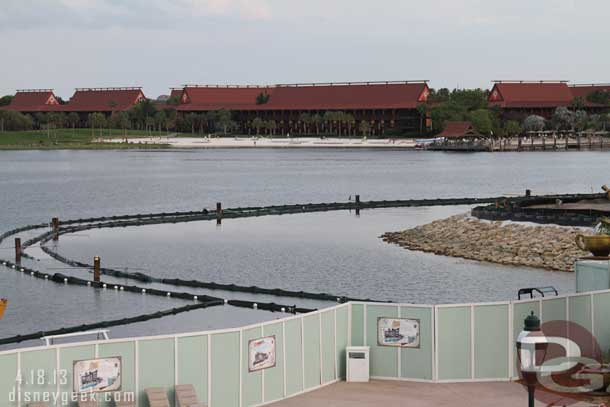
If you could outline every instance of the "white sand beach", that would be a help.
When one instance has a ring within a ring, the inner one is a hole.
[[[416,140],[408,139],[374,139],[352,138],[311,138],[285,137],[281,138],[249,137],[216,137],[200,137],[177,137],[169,136],[165,137],[119,138],[98,140],[98,142],[120,143],[147,144],[167,144],[172,147],[183,148],[300,148],[304,147],[311,148],[416,148]]]

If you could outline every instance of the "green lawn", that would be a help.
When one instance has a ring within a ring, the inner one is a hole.
[[[98,143],[93,141],[100,138],[100,134],[99,129],[95,131],[93,137],[91,129],[59,129],[47,131],[45,130],[21,131],[10,131],[0,133],[0,150],[15,149],[115,149],[138,148],[163,148],[168,146],[165,144],[148,143],[144,145],[119,143]],[[128,138],[134,137],[161,136],[166,136],[166,132],[150,132],[139,130],[127,130],[126,134]],[[123,138],[124,134],[123,130],[109,130],[107,129],[102,132],[102,138]]]

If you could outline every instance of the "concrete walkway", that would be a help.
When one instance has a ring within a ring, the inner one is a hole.
[[[459,383],[448,384],[374,380],[368,383],[352,383],[340,382],[321,389],[275,403],[270,405],[274,407],[371,407],[441,407],[446,406],[491,407],[510,407],[527,406],[527,393],[521,385],[509,382]],[[578,403],[579,407],[588,405]],[[544,406],[541,402],[535,406]]]

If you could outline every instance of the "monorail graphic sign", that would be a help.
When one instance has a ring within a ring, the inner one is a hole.
[[[94,393],[118,391],[121,389],[121,374],[122,362],[121,357],[112,357],[99,359],[75,361],[73,367],[73,391],[78,394],[83,393]]]
[[[419,319],[396,318],[384,317],[379,317],[377,321],[378,339],[378,346],[388,346],[410,348],[420,348],[420,323]]]
[[[266,337],[250,340],[248,344],[248,368],[249,372],[253,372],[269,368],[275,367],[276,363],[276,340],[275,336],[268,336]]]

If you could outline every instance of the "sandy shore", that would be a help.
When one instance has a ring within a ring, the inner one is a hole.
[[[395,244],[407,249],[434,253],[436,254],[509,265],[534,267],[562,271],[573,271],[574,260],[587,254],[579,249],[575,243],[576,234],[586,233],[580,228],[553,226],[543,226],[505,222],[495,222],[481,221],[466,215],[459,215],[410,229],[397,232],[389,232],[381,236],[384,241]]]
[[[160,137],[128,138],[127,142],[131,144],[167,144],[172,147],[181,148],[325,148],[415,148],[416,144],[414,140],[404,139],[371,139],[353,138],[349,139],[345,138],[328,138],[324,139],[316,138],[256,138],[252,137],[218,138],[173,137]],[[118,138],[116,139],[106,139],[100,141],[102,142],[113,143],[125,143],[125,138]]]

